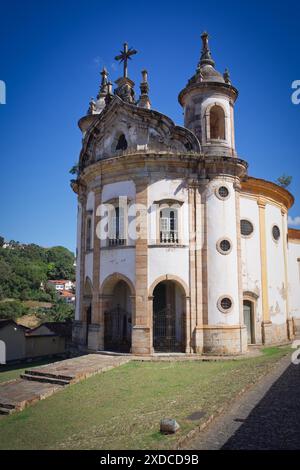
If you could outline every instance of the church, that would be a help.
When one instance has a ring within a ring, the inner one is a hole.
[[[293,194],[275,183],[249,175],[247,162],[238,155],[235,145],[234,108],[238,95],[227,69],[222,73],[216,70],[206,31],[202,35],[202,49],[197,69],[177,98],[184,111],[184,126],[177,125],[166,115],[151,108],[147,70],[141,72],[140,92],[136,95],[134,82],[128,77],[128,62],[137,51],[125,45],[117,59],[123,64],[123,75],[112,86],[105,68],[101,71],[101,83],[97,98],[91,100],[88,113],[79,120],[82,139],[77,178],[71,185],[78,198],[76,308],[72,339],[80,348],[90,351],[111,351],[145,356],[160,353],[235,355],[246,353],[251,345],[287,343],[300,329],[300,230],[288,229],[288,212],[294,202]]]

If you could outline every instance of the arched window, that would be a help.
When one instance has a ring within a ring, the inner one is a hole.
[[[116,150],[126,150],[128,146],[126,138],[124,134],[121,134],[119,137],[116,147]]]
[[[173,208],[162,208],[160,211],[160,243],[167,244],[179,244],[178,231],[178,210]]]
[[[225,140],[225,115],[224,111],[222,107],[217,105],[214,105],[210,110],[210,139]]]
[[[92,249],[92,219],[90,216],[87,218],[86,225],[86,251],[88,251]]]

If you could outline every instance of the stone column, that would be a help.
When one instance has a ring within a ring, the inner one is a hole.
[[[148,231],[147,217],[148,191],[148,178],[144,176],[135,179],[136,187],[136,201],[138,215],[136,218],[136,226],[138,231],[135,248],[136,258],[135,264],[136,278],[135,284],[136,290],[135,314],[133,317],[132,340],[132,353],[137,355],[150,354],[153,352],[153,346],[151,342],[151,335],[150,330],[151,328],[148,307]]]
[[[77,263],[79,263],[79,278],[76,278],[76,283],[79,283],[79,295],[76,301],[79,305],[79,319],[73,322],[72,336],[73,340],[76,344],[83,345],[85,344],[86,332],[86,324],[85,320],[83,300],[84,292],[85,270],[85,229],[86,207],[87,197],[86,192],[81,188],[78,196],[78,200],[81,206],[81,216],[80,239],[80,245],[79,247]]]
[[[100,185],[95,188],[94,193],[95,197],[94,204],[94,211],[93,215],[94,219],[93,242],[93,287],[92,310],[92,322],[89,327],[88,346],[90,350],[102,350],[104,345],[104,326],[101,322],[100,306],[101,306],[99,297],[100,291],[100,247],[101,241],[97,234],[97,225],[100,219],[100,218],[97,214],[97,209],[101,203],[101,197],[102,189]]]
[[[241,186],[239,180],[234,186],[235,191],[236,211],[236,222],[237,244],[237,260],[238,282],[239,310],[240,337],[240,347],[241,353],[245,353],[248,349],[247,330],[244,324],[243,303],[243,290],[242,267],[241,240],[241,233],[240,222],[241,218],[240,213],[240,198]]]

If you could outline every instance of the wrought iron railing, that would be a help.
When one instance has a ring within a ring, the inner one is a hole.
[[[177,244],[179,243],[178,232],[176,231],[161,231],[160,234],[160,243],[165,244]]]

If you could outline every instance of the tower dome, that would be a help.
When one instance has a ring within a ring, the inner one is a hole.
[[[204,155],[236,157],[234,130],[234,118],[233,107],[238,95],[238,91],[231,83],[227,68],[223,74],[216,70],[209,46],[208,37],[208,33],[204,32],[201,36],[202,42],[202,50],[200,59],[195,73],[188,82],[186,86],[179,94],[178,100],[184,109],[184,122],[185,126],[194,132],[202,145],[203,149]]]

